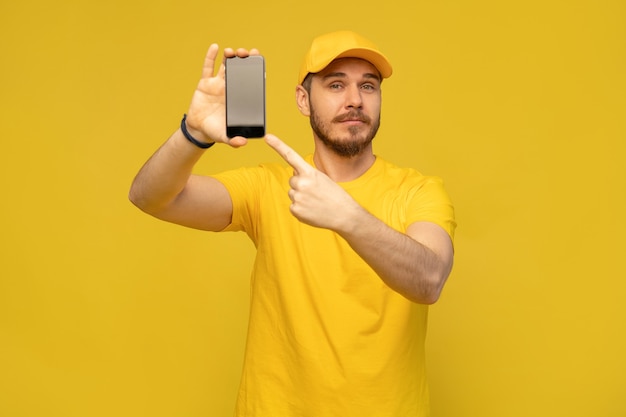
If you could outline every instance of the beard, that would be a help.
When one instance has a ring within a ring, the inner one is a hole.
[[[325,145],[339,156],[347,158],[355,157],[363,152],[372,142],[380,126],[380,115],[374,120],[364,114],[359,110],[353,110],[347,113],[332,119],[330,123],[322,121],[318,114],[310,103],[310,122],[312,130],[321,141]],[[357,119],[365,123],[366,130],[361,126],[350,126],[346,137],[342,137],[331,136],[331,130],[332,124],[341,122],[345,120],[353,120]]]

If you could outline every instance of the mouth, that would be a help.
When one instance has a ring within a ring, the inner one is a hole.
[[[340,121],[340,123],[345,124],[365,124],[365,121],[361,119],[348,119]]]

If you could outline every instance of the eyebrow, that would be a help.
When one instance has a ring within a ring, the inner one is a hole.
[[[348,75],[347,74],[342,72],[333,72],[323,76],[324,81],[325,80],[329,78],[336,78],[334,77],[340,78],[344,78]],[[381,81],[381,77],[377,74],[373,73],[365,73],[364,75],[363,73],[363,78],[370,79],[376,79],[377,81]]]

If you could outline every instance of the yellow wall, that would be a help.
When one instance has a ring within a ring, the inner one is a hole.
[[[392,161],[444,177],[458,214],[456,267],[441,301],[432,308],[428,347],[434,417],[616,417],[626,415],[626,270],[623,260],[626,202],[626,7],[624,1],[469,1],[339,2],[332,0],[305,3],[288,0],[209,1],[161,0],[42,1],[24,0],[0,5],[0,86],[2,141],[0,152],[1,231],[0,272],[0,416],[41,416],[227,416],[231,413],[240,370],[247,314],[247,280],[254,249],[242,234],[211,235],[159,222],[134,209],[126,198],[129,183],[140,165],[177,126],[192,94],[208,43],[260,48],[267,59],[269,129],[304,154],[312,149],[308,125],[293,105],[293,89],[300,58],[313,35],[346,27],[363,33],[384,48],[397,71],[384,85],[383,125],[376,141],[376,152]],[[241,150],[211,148],[197,169],[205,173],[277,158],[259,141]]]

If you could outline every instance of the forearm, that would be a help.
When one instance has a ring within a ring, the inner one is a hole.
[[[374,270],[387,285],[410,300],[422,304],[431,304],[437,301],[451,268],[451,263],[428,247],[406,234],[393,229],[360,207],[359,213],[338,232],[350,245]]]
[[[130,201],[144,211],[153,214],[165,207],[177,198],[183,191],[189,180],[194,166],[205,151],[188,142],[179,129],[164,143],[144,165],[138,173],[133,182],[129,194]]]

